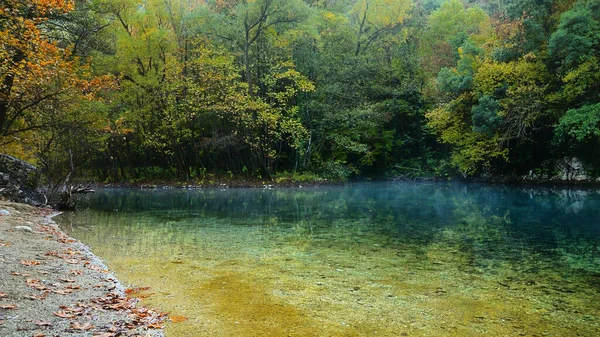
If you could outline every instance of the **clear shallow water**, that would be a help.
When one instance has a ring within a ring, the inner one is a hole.
[[[125,284],[151,287],[144,302],[158,309],[189,318],[186,322],[169,324],[166,331],[169,336],[596,336],[600,335],[600,191],[418,183],[375,183],[344,186],[292,189],[124,190],[100,190],[90,198],[89,209],[56,219],[73,236],[90,245]]]

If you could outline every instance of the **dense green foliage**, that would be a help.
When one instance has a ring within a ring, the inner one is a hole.
[[[0,13],[3,46],[8,62],[0,62],[0,103],[6,117],[0,120],[2,152],[36,159],[48,172],[63,172],[73,166],[102,180],[183,179],[202,180],[209,173],[269,179],[282,172],[308,172],[329,178],[371,177],[385,175],[522,175],[535,169],[551,173],[564,157],[580,157],[592,172],[600,167],[600,2],[596,0],[493,1],[427,0],[76,0],[74,8],[66,1],[27,0],[45,10],[33,15],[10,0]],[[27,28],[38,32],[29,45],[15,42],[32,34],[11,32],[9,24],[22,18],[34,20]],[[30,65],[19,67],[20,57]],[[48,53],[45,57],[36,56],[34,51]]]

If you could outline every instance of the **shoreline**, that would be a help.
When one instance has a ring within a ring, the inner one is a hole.
[[[503,177],[483,178],[469,178],[455,177],[451,178],[433,177],[424,177],[408,178],[403,177],[399,178],[371,179],[359,179],[347,181],[324,181],[302,182],[287,182],[280,183],[272,181],[226,181],[221,181],[210,184],[200,184],[190,183],[183,181],[162,181],[133,183],[129,182],[103,183],[91,183],[90,186],[95,189],[112,188],[143,189],[216,189],[239,188],[257,189],[286,188],[309,188],[333,186],[341,186],[360,183],[399,183],[403,182],[444,183],[485,184],[498,186],[503,185],[517,187],[565,188],[569,189],[572,188],[600,188],[600,178],[596,179],[582,180],[554,180],[550,179],[538,180],[530,180],[519,178],[507,178]]]
[[[127,296],[128,290],[107,268],[101,259],[94,254],[88,246],[66,235],[52,218],[61,213],[22,204],[0,201],[0,257],[0,266],[4,272],[0,274],[0,336],[48,336],[52,335],[67,336],[141,336],[164,337],[163,325],[167,315],[138,305],[138,300]]]

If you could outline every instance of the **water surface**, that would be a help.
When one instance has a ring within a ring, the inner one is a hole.
[[[116,189],[99,190],[88,202],[89,209],[57,219],[70,234],[91,246],[124,283],[137,287],[150,286],[144,303],[190,320],[167,325],[168,336],[584,336],[600,336],[600,190],[585,190],[418,183],[375,183],[330,187],[267,189],[146,190]]]

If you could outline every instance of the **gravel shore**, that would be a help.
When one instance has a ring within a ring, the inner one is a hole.
[[[126,295],[136,293],[136,289],[125,289],[100,260],[86,246],[63,233],[52,220],[53,210],[35,208],[27,205],[0,201],[0,336],[155,336],[164,336],[162,328],[167,315],[137,305],[137,300]]]

